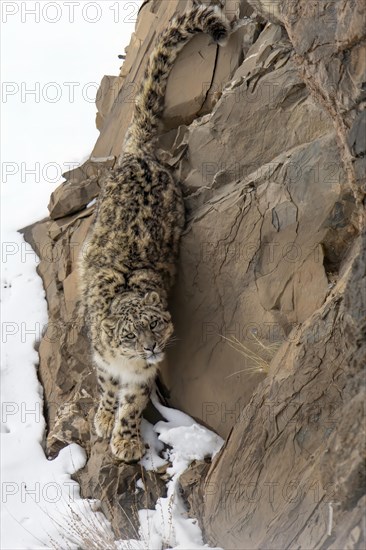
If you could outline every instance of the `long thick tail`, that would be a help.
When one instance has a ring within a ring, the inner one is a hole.
[[[177,56],[187,42],[196,34],[202,32],[209,34],[216,43],[220,45],[225,44],[231,29],[229,21],[217,6],[209,6],[199,5],[187,13],[173,19],[169,27],[159,35],[156,45],[152,53],[146,69],[143,82],[136,98],[133,119],[129,130],[126,146],[130,149],[146,145],[157,135],[159,119],[161,118],[164,108],[164,99],[168,77]]]

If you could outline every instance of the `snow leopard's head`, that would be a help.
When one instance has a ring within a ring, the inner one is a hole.
[[[114,299],[111,309],[111,314],[102,321],[100,337],[104,346],[110,349],[115,357],[119,355],[133,359],[143,359],[149,364],[158,364],[164,359],[164,349],[173,333],[173,327],[170,315],[157,292],[153,291],[147,293],[142,297],[134,293]]]

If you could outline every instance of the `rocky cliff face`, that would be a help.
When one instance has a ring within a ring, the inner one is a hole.
[[[364,504],[365,452],[362,427],[365,380],[363,370],[366,357],[366,245],[364,228],[365,156],[365,57],[364,8],[360,0],[276,2],[226,0],[226,13],[246,18],[245,24],[233,34],[226,49],[218,49],[204,35],[196,37],[181,54],[169,79],[160,153],[182,181],[187,207],[187,226],[182,240],[177,282],[171,301],[178,340],[161,372],[166,402],[190,414],[227,438],[225,446],[212,465],[196,463],[181,481],[191,514],[198,517],[208,541],[226,548],[360,548],[366,543],[361,521]],[[82,321],[77,315],[78,296],[75,266],[94,213],[94,204],[106,171],[116,163],[132,113],[133,99],[156,34],[167,25],[172,15],[187,8],[187,0],[151,0],[144,3],[119,77],[104,76],[98,96],[97,125],[101,134],[87,163],[65,175],[66,180],[52,195],[49,207],[50,217],[24,231],[42,260],[38,270],[43,279],[49,308],[49,324],[40,344],[39,375],[44,387],[48,423],[47,452],[52,455],[71,440],[84,445],[90,458],[79,478],[84,495],[102,498],[116,529],[130,525],[118,504],[129,502],[136,469],[114,464],[102,443],[96,444],[91,424],[97,390]],[[164,489],[159,473],[150,475],[149,506]]]

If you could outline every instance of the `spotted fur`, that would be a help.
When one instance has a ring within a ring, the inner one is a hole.
[[[179,241],[184,223],[184,206],[180,187],[170,172],[158,159],[154,151],[154,139],[158,133],[158,126],[164,107],[164,99],[168,75],[179,52],[192,36],[200,32],[207,32],[217,44],[223,45],[231,28],[223,13],[215,7],[196,6],[187,14],[177,17],[159,37],[146,69],[144,80],[136,100],[133,118],[119,165],[107,178],[98,202],[96,218],[81,256],[80,271],[85,321],[88,326],[94,359],[98,373],[101,398],[94,424],[99,437],[111,438],[111,450],[116,457],[126,462],[139,461],[145,450],[139,438],[140,420],[166,346],[173,332],[171,318],[167,308],[167,296],[174,280]]]

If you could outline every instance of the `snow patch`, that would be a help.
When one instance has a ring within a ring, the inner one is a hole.
[[[167,470],[167,474],[171,476],[167,484],[167,497],[157,499],[155,510],[139,510],[140,530],[140,536],[148,548],[160,549],[168,547],[172,550],[191,550],[208,549],[208,546],[204,544],[201,531],[196,519],[189,518],[179,491],[178,483],[180,475],[185,471],[193,460],[202,460],[207,457],[212,458],[220,449],[224,442],[218,435],[200,425],[184,413],[161,405],[155,393],[151,396],[153,404],[166,420],[158,422],[154,427],[154,431],[158,436],[158,440],[165,443],[171,447],[167,452],[167,457],[171,465]],[[153,445],[156,452],[156,440]]]

